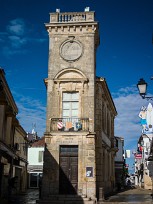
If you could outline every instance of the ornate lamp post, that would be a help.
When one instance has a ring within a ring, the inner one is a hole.
[[[153,96],[146,96],[147,90],[147,86],[148,86],[144,79],[142,77],[138,82],[137,86],[139,91],[140,96],[144,99],[151,100],[153,100]],[[151,77],[151,81],[153,78],[153,77]]]

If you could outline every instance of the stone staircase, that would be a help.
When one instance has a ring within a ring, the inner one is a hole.
[[[98,203],[94,200],[89,199],[91,198],[84,198],[80,196],[76,195],[52,195],[47,198],[41,199],[36,201],[36,203],[41,204],[95,204]]]

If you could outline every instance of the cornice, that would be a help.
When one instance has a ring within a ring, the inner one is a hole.
[[[112,112],[113,111],[115,117],[117,115],[117,111],[113,100],[110,92],[105,79],[101,77],[97,77],[96,79],[96,83],[98,83],[102,85],[104,92],[103,96],[105,99],[106,101],[106,98],[108,102],[110,107],[111,107]]]
[[[2,89],[2,91],[5,96],[5,100],[7,101],[8,105],[10,105],[12,108],[15,115],[18,113],[18,109],[14,99],[11,92],[5,77],[5,73],[3,69],[0,69],[0,77]]]

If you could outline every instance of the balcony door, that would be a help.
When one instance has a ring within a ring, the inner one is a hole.
[[[69,127],[68,128],[74,127],[74,123],[77,122],[78,118],[78,114],[79,102],[79,92],[64,92],[63,95],[62,107],[63,113],[62,111],[62,116],[66,124],[68,124]]]

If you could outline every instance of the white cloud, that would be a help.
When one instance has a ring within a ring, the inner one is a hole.
[[[138,116],[138,115],[142,106],[143,105],[147,106],[148,102],[145,100],[141,99],[141,98],[137,92],[135,87],[131,86],[132,87],[126,87],[119,90],[117,94],[113,94],[117,96],[113,98],[118,114],[115,120],[115,135],[124,137],[125,143],[127,147],[131,147],[133,148],[137,145],[137,141],[139,138],[141,134],[141,130],[140,119]]]
[[[48,39],[47,34],[46,32],[46,36],[45,38],[43,33],[39,32],[39,35],[35,36],[36,34],[37,33],[32,31],[34,30],[27,29],[30,27],[25,23],[24,19],[18,18],[10,21],[6,27],[6,30],[2,32],[0,32],[0,42],[2,54],[6,56],[7,57],[9,57],[16,54],[24,54],[30,51],[27,49],[25,45],[32,43],[42,43]]]
[[[12,35],[16,35],[19,36],[24,35],[26,27],[25,29],[25,23],[23,19],[18,19],[20,18],[16,19],[10,21],[8,27],[7,25],[7,30],[8,32],[14,34]]]
[[[14,97],[19,111],[17,117],[22,127],[23,127],[26,132],[31,132],[33,127],[33,124],[36,124],[35,132],[36,130],[39,136],[43,136],[44,132],[45,132],[46,118],[46,109],[45,105],[42,104],[42,102],[36,99],[34,99],[30,97],[25,97],[22,95],[15,92],[13,92]]]
[[[137,149],[137,144],[138,140],[141,135],[141,131],[142,129],[140,123],[140,119],[138,115],[142,106],[142,105],[147,106],[149,102],[141,98],[135,86],[130,86],[132,87],[125,87],[112,94],[114,97],[114,101],[118,114],[115,120],[115,136],[123,137],[124,139],[124,149],[127,150],[127,149],[131,150],[131,158],[127,159],[126,158],[126,163],[129,164],[129,169],[133,171],[134,156],[132,152]]]

